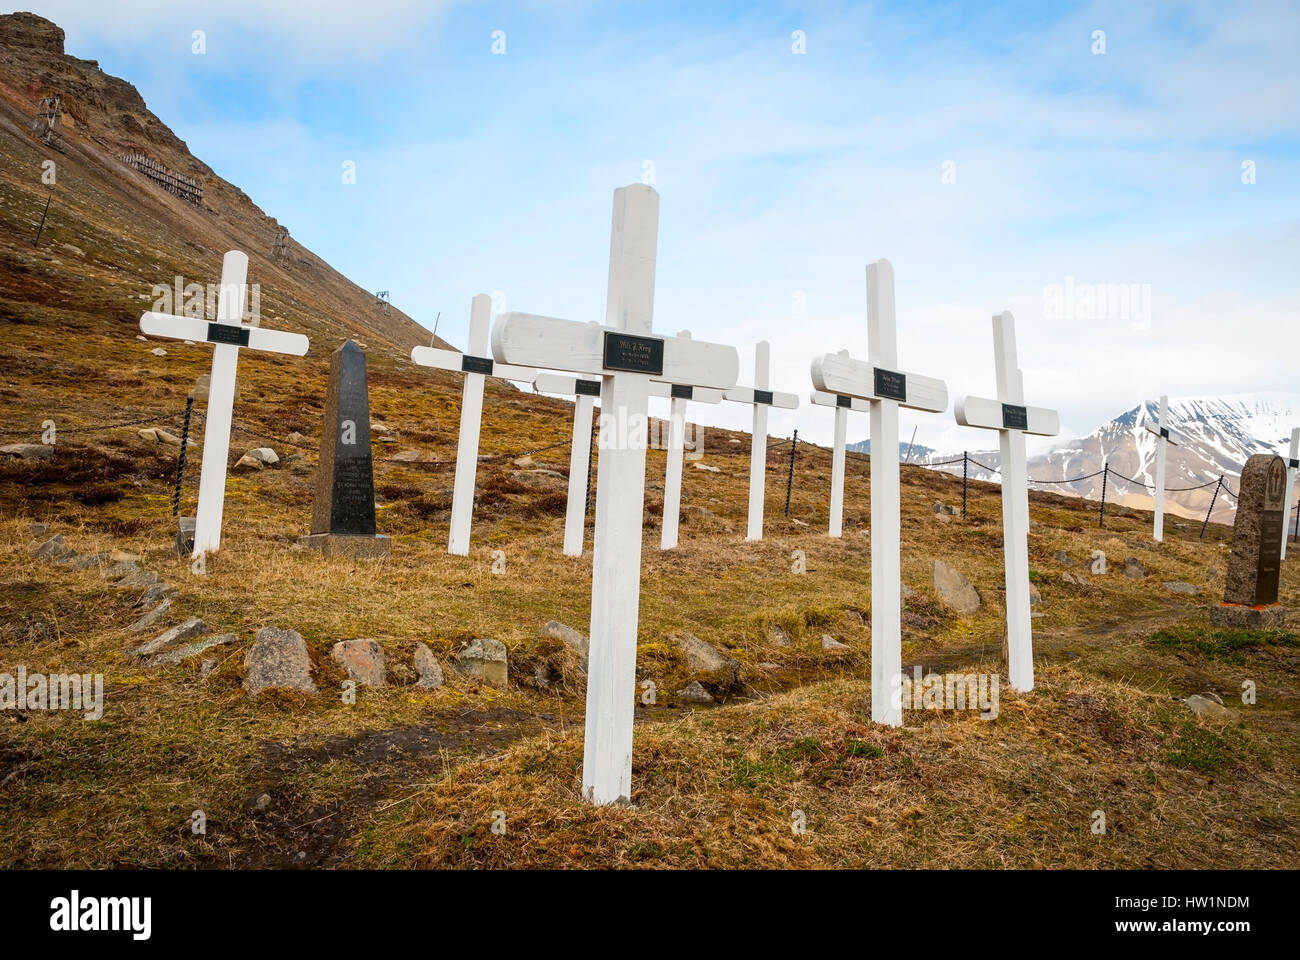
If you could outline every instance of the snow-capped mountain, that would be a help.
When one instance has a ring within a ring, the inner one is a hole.
[[[1256,393],[1215,397],[1169,398],[1168,421],[1179,445],[1168,448],[1166,472],[1166,511],[1203,519],[1215,492],[1214,482],[1222,475],[1235,493],[1241,469],[1249,456],[1260,453],[1288,454],[1291,428],[1300,425],[1300,395],[1281,393]],[[1049,453],[1029,458],[1030,479],[1040,481],[1034,488],[1100,499],[1103,466],[1108,463],[1111,470],[1107,485],[1107,501],[1145,508],[1151,507],[1153,485],[1158,437],[1145,428],[1157,426],[1160,402],[1153,398],[1113,419],[1085,437],[1063,442]],[[999,451],[971,452],[970,477],[998,482]],[[1220,494],[1214,506],[1214,520],[1231,523],[1236,504],[1233,497]],[[952,458],[953,454],[930,456],[931,463]],[[961,465],[938,468],[960,474]],[[1127,483],[1116,475],[1137,481]]]

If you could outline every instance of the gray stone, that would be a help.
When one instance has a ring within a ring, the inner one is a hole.
[[[252,458],[264,466],[273,466],[279,463],[279,458],[276,452],[272,448],[266,447],[259,447],[248,451],[244,456]]]
[[[161,358],[167,356],[168,354],[167,350],[161,347],[156,347],[149,351],[153,356]]]
[[[0,455],[12,456],[22,459],[51,459],[54,449],[52,445],[39,444],[19,443],[0,446]]]
[[[55,561],[75,555],[75,550],[65,544],[62,534],[59,534],[39,546],[34,552],[35,558],[44,560]]]
[[[710,704],[716,702],[710,693],[701,685],[699,681],[693,681],[677,692],[678,698],[686,702],[702,704]]]
[[[148,589],[134,606],[138,609],[149,608],[156,604],[177,596],[179,591],[175,588],[163,582],[159,582]]]
[[[236,642],[239,634],[231,633],[210,636],[204,639],[163,651],[149,660],[151,666],[164,666],[177,664],[194,657],[215,647]],[[204,662],[211,662],[212,667],[202,674],[205,676],[216,666],[216,660]]]
[[[200,667],[200,678],[205,680],[217,669],[217,662],[215,658],[206,658],[202,663]]]
[[[264,468],[264,464],[259,459],[246,454],[237,461],[232,468],[232,471],[247,472],[258,471]]]
[[[846,651],[850,649],[848,645],[838,641],[827,634],[823,634],[821,641],[821,648],[823,652],[831,652]]]
[[[133,561],[122,561],[115,563],[103,572],[103,576],[110,581],[116,581],[140,570],[139,565]]]
[[[133,571],[129,572],[114,583],[114,587],[118,589],[145,589],[150,588],[162,582],[160,576],[156,573],[138,568]]]
[[[48,532],[49,524],[37,522],[32,524],[32,532],[34,536],[43,536]]]
[[[196,517],[191,517],[182,516],[177,518],[177,529],[174,544],[177,555],[183,557],[190,557],[193,552],[196,523]]]
[[[1237,714],[1210,697],[1202,695],[1193,695],[1186,698],[1184,702],[1197,716],[1207,719],[1222,720],[1236,719]]]
[[[739,666],[738,661],[720,652],[713,646],[691,634],[687,633],[677,638],[677,643],[685,654],[690,670],[701,673],[709,673],[720,670],[738,671]]]
[[[181,442],[180,438],[166,430],[161,428],[154,427],[138,430],[138,436],[143,440],[161,445],[176,446],[180,446]]]
[[[1148,572],[1146,569],[1136,557],[1128,557],[1125,562],[1124,571],[1124,575],[1130,579],[1138,580],[1148,576]]]
[[[1074,565],[1074,561],[1066,551],[1057,551],[1055,554],[1055,560],[1062,565],[1068,567]]]
[[[1029,595],[1031,607],[1042,604],[1042,596],[1040,590],[1035,584],[1031,583],[1029,586]]]
[[[933,506],[933,513],[954,517],[960,515],[960,509],[954,506],[944,504],[940,501],[936,501]]]
[[[541,637],[559,639],[581,659],[581,670],[585,673],[588,667],[589,647],[588,638],[575,629],[555,620],[550,620],[540,630]]]
[[[316,685],[311,678],[312,666],[310,655],[305,641],[299,633],[293,630],[266,627],[258,631],[254,642],[244,658],[245,675],[243,686],[248,695],[255,696],[268,689],[293,689],[311,693],[317,693]]]
[[[867,617],[860,611],[849,608],[844,610],[846,618],[850,623],[858,625],[865,625],[868,621]]]
[[[792,639],[785,629],[778,625],[772,625],[768,631],[768,640],[777,646],[786,647],[792,643]]]
[[[1178,593],[1189,595],[1195,595],[1199,594],[1199,587],[1185,582],[1177,581],[1163,583],[1164,587],[1169,590]]]
[[[96,567],[101,565],[108,561],[109,555],[103,552],[70,557],[62,562],[71,569],[75,571],[83,571],[92,567]]]
[[[942,602],[957,613],[970,616],[981,608],[981,600],[977,591],[957,570],[937,558],[932,564],[932,585]]]
[[[457,671],[463,675],[477,678],[497,688],[506,688],[508,681],[508,655],[506,647],[501,641],[491,638],[477,638],[463,648],[452,660]]]
[[[361,638],[343,640],[335,643],[331,649],[331,657],[344,668],[350,678],[365,686],[376,687],[384,687],[386,679],[386,658],[382,647],[373,639]]]
[[[172,604],[171,599],[165,599],[142,616],[129,628],[131,633],[141,633],[155,625],[170,609]]]
[[[444,679],[442,668],[428,646],[423,643],[417,643],[414,656],[414,665],[418,675],[416,686],[423,689],[434,689],[442,686]]]
[[[153,655],[182,641],[209,634],[211,630],[202,619],[195,617],[189,619],[178,625],[173,627],[151,640],[129,652],[131,656],[145,657]]]

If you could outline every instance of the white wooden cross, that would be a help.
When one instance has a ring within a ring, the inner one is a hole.
[[[1158,421],[1156,427],[1146,424],[1146,429],[1157,436],[1156,465],[1154,484],[1154,510],[1153,537],[1156,542],[1163,542],[1163,537],[1167,444],[1179,445],[1168,424],[1168,397],[1163,395],[1160,397]]]
[[[902,724],[900,516],[898,406],[934,412],[947,409],[947,385],[941,380],[898,371],[893,267],[883,258],[866,266],[869,362],[858,361],[845,354],[827,354],[813,360],[811,371],[813,386],[819,390],[870,401],[870,431],[872,634],[872,720],[896,727]]]
[[[996,375],[998,400],[964,396],[956,402],[954,411],[957,422],[962,425],[998,430],[1000,435],[1004,554],[1009,680],[1014,690],[1029,691],[1034,687],[1027,537],[1029,522],[1025,435],[1054,436],[1060,431],[1057,411],[1024,405],[1023,376],[1018,366],[1013,314],[1006,311],[993,318]]]
[[[1284,501],[1286,510],[1284,517],[1284,526],[1281,549],[1281,558],[1285,560],[1288,535],[1287,530],[1290,513],[1293,507],[1294,483],[1297,470],[1300,466],[1300,427],[1292,429],[1289,453],[1285,497]]]
[[[869,413],[871,409],[870,402],[845,395],[828,393],[816,390],[810,394],[810,401],[813,405],[835,407],[834,435],[832,463],[830,513],[828,535],[836,539],[842,536],[843,509],[847,428],[847,415],[850,410]],[[849,351],[840,351],[840,356],[847,357]]]
[[[411,361],[422,366],[465,372],[462,399],[448,549],[449,554],[467,556],[469,549],[485,379],[486,375],[531,384],[537,375],[537,370],[496,363],[487,353],[492,299],[484,293],[472,298],[468,353],[418,346],[411,350]]]
[[[760,340],[755,347],[755,379],[753,387],[738,387],[725,391],[725,399],[753,405],[747,536],[748,541],[762,540],[763,526],[767,456],[768,407],[773,406],[786,409],[797,409],[799,399],[794,394],[770,391],[770,343]]]
[[[141,315],[140,328],[147,335],[214,344],[192,557],[216,553],[220,546],[226,480],[239,349],[244,348],[298,356],[306,355],[310,341],[303,335],[242,324],[247,294],[248,256],[241,251],[231,250],[224,255],[215,324],[203,318],[148,312]]]
[[[584,798],[598,805],[630,799],[632,747],[648,414],[651,378],[724,390],[736,384],[740,360],[734,347],[652,334],[652,323],[658,223],[658,195],[650,186],[635,184],[615,190],[605,325],[585,323],[512,312],[499,316],[492,335],[493,354],[498,360],[602,378],[597,495],[594,538],[590,638],[582,789]]]
[[[592,412],[595,401],[599,398],[602,384],[600,379],[589,379],[550,373],[539,373],[534,382],[534,388],[537,392],[571,396],[575,398],[571,445],[563,552],[567,556],[581,556],[583,552],[587,493],[589,480],[589,464],[592,436]]]
[[[685,441],[685,419],[688,400],[718,405],[725,396],[725,392],[687,384],[672,384],[656,381],[652,383],[651,395],[670,397],[669,434],[666,456],[663,511],[661,527],[661,550],[675,549],[678,544],[680,508]],[[678,333],[678,338],[691,339],[691,332],[684,330]]]

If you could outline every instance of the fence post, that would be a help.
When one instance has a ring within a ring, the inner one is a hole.
[[[1292,539],[1300,539],[1300,503],[1297,503],[1295,510],[1296,514],[1295,531]]]
[[[1104,527],[1104,514],[1107,488],[1108,474],[1109,472],[1108,461],[1104,462],[1103,477],[1103,481],[1101,501],[1099,516],[1099,528]]]
[[[962,518],[966,520],[967,514],[968,486],[968,451],[963,451],[963,482],[962,505]]]
[[[1223,484],[1222,474],[1216,484],[1215,489],[1210,506],[1207,512],[1200,534],[1200,539],[1203,539],[1214,507],[1217,500],[1218,494]]]
[[[787,494],[785,502],[785,516],[789,516],[794,467],[798,440],[797,429],[794,430],[791,444],[789,464],[789,470],[787,482]]]
[[[45,222],[52,197],[52,190],[47,197],[47,202],[44,208],[42,217],[38,228],[38,232],[34,241],[34,247],[39,246],[39,241],[43,231],[43,227]]]
[[[177,517],[179,513],[186,462],[189,432],[194,401],[194,395],[192,391],[187,397],[182,430],[180,451],[178,458],[177,474],[173,502],[173,517]]]

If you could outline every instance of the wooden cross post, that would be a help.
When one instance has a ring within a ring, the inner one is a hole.
[[[602,378],[588,675],[582,789],[585,800],[604,805],[630,799],[632,747],[648,414],[651,378],[727,390],[738,377],[738,353],[733,347],[653,334],[652,323],[658,224],[658,194],[647,185],[635,184],[615,190],[605,326],[512,312],[501,315],[492,332],[493,354],[500,361]]]
[[[248,257],[242,251],[229,251],[224,256],[215,324],[203,318],[148,312],[141,315],[140,328],[147,335],[214,344],[192,554],[194,558],[216,553],[220,547],[226,478],[239,351],[241,347],[256,350],[299,356],[305,355],[310,347],[308,338],[300,334],[266,329],[241,323],[247,295]]]
[[[1161,395],[1159,403],[1158,422],[1156,428],[1147,423],[1146,430],[1156,435],[1156,462],[1154,484],[1154,512],[1153,537],[1156,542],[1162,542],[1163,538],[1167,444],[1179,445],[1168,425],[1168,396]]]
[[[724,397],[724,392],[687,384],[671,384],[655,381],[652,385],[652,395],[670,397],[669,433],[666,460],[663,513],[661,527],[661,550],[675,549],[678,543],[680,508],[685,442],[685,420],[687,404],[690,400],[718,405]],[[684,330],[678,333],[678,338],[691,339],[691,332]]]
[[[1294,507],[1293,501],[1295,481],[1297,470],[1300,466],[1300,428],[1293,428],[1291,435],[1289,452],[1285,495],[1285,507],[1288,512]],[[1281,558],[1285,560],[1288,537],[1284,528],[1281,550]]]
[[[898,406],[940,413],[947,407],[947,386],[942,380],[898,371],[893,269],[888,260],[881,259],[866,266],[869,361],[861,362],[843,353],[823,355],[812,362],[812,381],[815,389],[870,401],[871,464],[872,720],[895,727],[902,724],[900,503]]]
[[[496,363],[487,353],[491,308],[491,298],[480,293],[472,298],[468,353],[418,346],[411,350],[411,361],[422,366],[464,372],[463,389],[448,550],[449,554],[467,556],[469,550],[483,401],[486,376],[529,383],[534,381],[538,371],[526,368]]]
[[[757,541],[763,539],[763,527],[767,454],[767,438],[768,408],[772,406],[788,409],[798,408],[798,398],[793,394],[770,391],[770,343],[760,340],[755,347],[755,387],[738,387],[725,391],[725,399],[753,405],[747,533],[746,540]]]
[[[1024,405],[1023,377],[1018,367],[1013,315],[1009,311],[993,317],[996,375],[998,400],[973,397],[959,398],[954,409],[956,420],[960,425],[999,430],[1000,436],[1004,554],[1009,681],[1012,687],[1020,691],[1032,691],[1034,684],[1027,537],[1029,522],[1025,435],[1054,436],[1060,431],[1057,411]]]
[[[575,400],[571,444],[563,551],[566,556],[581,556],[583,552],[587,493],[592,435],[592,414],[595,401],[600,398],[601,380],[546,373],[538,373],[533,385],[537,392],[573,396]]]
[[[850,410],[870,413],[871,403],[853,397],[813,390],[809,399],[813,405],[835,407],[834,436],[832,464],[830,509],[828,535],[837,539],[842,535],[847,423],[847,415]],[[848,351],[840,351],[840,356],[848,357]]]

